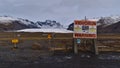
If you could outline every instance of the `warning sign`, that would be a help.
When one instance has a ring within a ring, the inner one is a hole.
[[[97,32],[96,21],[92,21],[82,20],[75,20],[74,23],[74,36],[73,34],[74,38],[96,38],[97,36]]]
[[[17,43],[20,41],[17,39],[12,39],[12,43],[16,44]]]

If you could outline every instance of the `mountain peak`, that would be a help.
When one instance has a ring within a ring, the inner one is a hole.
[[[53,20],[47,20],[43,22],[38,21],[35,23],[37,26],[37,27],[49,29],[50,28],[54,28],[52,29],[57,28],[63,28],[63,24],[62,26],[60,23]]]
[[[106,26],[116,23],[120,21],[120,16],[108,16],[106,17],[101,17],[98,22],[98,25],[102,25]]]

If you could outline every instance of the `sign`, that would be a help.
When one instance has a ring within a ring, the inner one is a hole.
[[[74,38],[96,38],[97,36],[97,26],[96,28],[97,24],[96,26],[96,21],[92,21],[82,20],[75,20],[74,23],[74,36],[73,34]]]
[[[20,41],[17,39],[12,39],[12,43],[16,44],[17,43]]]
[[[48,39],[51,39],[52,38],[51,34],[48,34]]]
[[[81,40],[79,39],[77,39],[77,44],[80,44]]]

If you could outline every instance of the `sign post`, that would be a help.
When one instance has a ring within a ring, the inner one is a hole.
[[[17,39],[12,39],[12,43],[14,44],[14,47],[12,48],[16,49],[17,47],[17,45],[16,44],[20,41]]]
[[[51,34],[48,34],[48,39],[51,39],[52,38]]]
[[[96,39],[94,39],[94,43],[95,53],[97,56],[99,54],[98,49],[96,42]]]
[[[78,52],[78,47],[76,43],[76,39],[74,37],[74,53],[77,54]]]
[[[75,39],[82,38],[89,39],[93,39],[97,38],[97,26],[96,28],[97,24],[96,26],[96,21],[80,20],[75,20],[74,23],[74,32],[73,36]],[[74,52],[77,53],[77,47],[75,43],[74,46]],[[79,41],[81,40],[76,40]]]
[[[48,34],[47,38],[49,39],[49,45],[51,49],[51,38],[52,38],[51,34]]]
[[[76,40],[78,45],[79,44],[81,43],[81,40],[79,39]]]

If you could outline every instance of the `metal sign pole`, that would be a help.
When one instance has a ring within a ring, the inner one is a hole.
[[[76,39],[74,37],[74,53],[77,54],[78,54],[78,47],[76,43]]]
[[[17,48],[17,46],[15,42],[14,44],[14,48]]]
[[[54,41],[55,33],[52,33],[52,43],[51,43],[53,47],[53,54],[55,54],[55,46]]]
[[[96,42],[96,39],[94,39],[94,45],[95,51],[95,55],[98,55],[99,54],[98,49]]]

